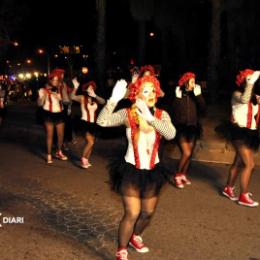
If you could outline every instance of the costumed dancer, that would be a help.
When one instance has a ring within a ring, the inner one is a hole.
[[[173,179],[177,188],[183,189],[185,184],[190,186],[191,182],[187,177],[187,173],[190,165],[193,152],[196,142],[197,138],[199,138],[201,133],[201,126],[199,122],[199,110],[202,112],[205,108],[205,101],[202,95],[201,88],[199,85],[195,84],[195,74],[191,72],[186,72],[179,78],[178,85],[175,90],[175,97],[173,102],[172,111],[172,121],[176,127],[177,131],[176,139],[178,145],[181,152],[181,157],[178,162],[177,171]]]
[[[231,101],[232,111],[230,133],[231,141],[235,149],[235,157],[228,176],[227,183],[223,191],[222,190],[223,195],[233,201],[238,201],[238,204],[250,207],[256,207],[260,204],[251,198],[252,194],[248,192],[249,184],[254,166],[254,151],[258,150],[259,144],[258,128],[260,112],[260,96],[254,94],[254,88],[255,82],[259,79],[260,71],[254,71],[250,69],[246,69],[238,73],[236,80],[237,90],[233,93]],[[240,172],[240,195],[238,198],[234,192],[234,186],[239,173]]]
[[[75,77],[72,81],[74,86],[74,88],[71,94],[71,98],[76,101],[80,103],[81,109],[81,118],[82,122],[81,124],[84,130],[85,134],[85,138],[86,144],[83,150],[81,160],[81,168],[87,168],[92,165],[89,161],[90,156],[95,142],[95,136],[97,129],[96,119],[97,117],[97,113],[99,106],[105,104],[105,100],[102,98],[96,95],[95,91],[96,91],[97,87],[94,81],[90,81],[87,83],[82,85],[82,95],[76,95],[76,92],[80,84]]]
[[[56,158],[63,160],[68,160],[67,156],[63,154],[62,149],[63,140],[64,134],[64,118],[62,98],[60,87],[61,80],[60,77],[60,73],[52,71],[48,77],[48,82],[45,87],[39,89],[37,104],[42,107],[42,116],[46,132],[47,157],[47,164],[53,163],[52,154],[53,136],[54,132],[54,128],[56,128],[58,141],[57,144],[57,150],[55,154]]]
[[[140,78],[133,84],[129,85],[129,93],[128,97],[133,103],[130,108],[126,108],[113,112],[118,102],[125,97],[127,90],[127,83],[123,80],[118,81],[113,89],[111,97],[100,113],[96,123],[103,127],[111,127],[125,125],[128,142],[128,147],[124,158],[111,165],[110,172],[110,181],[113,189],[121,195],[124,208],[124,215],[119,225],[118,242],[118,247],[116,255],[116,260],[127,260],[128,251],[127,250],[128,244],[134,248],[137,252],[144,253],[149,251],[148,247],[144,245],[141,235],[146,226],[148,225],[156,207],[160,190],[166,179],[163,167],[159,159],[158,152],[161,136],[168,140],[175,138],[176,131],[167,112],[159,109],[155,106],[161,90],[159,81],[154,76],[145,76]]]

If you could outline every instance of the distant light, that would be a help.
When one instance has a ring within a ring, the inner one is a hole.
[[[87,59],[89,56],[90,55],[84,54],[81,56],[85,59]]]
[[[13,44],[16,48],[17,47],[19,46],[19,43],[16,41],[14,41]]]
[[[42,49],[38,49],[38,53],[40,54],[43,54],[44,52],[44,50]]]
[[[17,66],[21,66],[21,63],[17,63]]]
[[[55,54],[54,57],[57,58],[59,57],[58,54]]]
[[[47,73],[44,73],[43,76],[46,77],[47,77]]]
[[[25,77],[23,73],[19,73],[21,74],[18,74],[18,76],[20,79],[24,79],[24,77]]]
[[[27,59],[26,62],[27,64],[31,64],[32,62],[32,60],[31,59]]]
[[[16,80],[16,79],[15,75],[11,75],[9,78],[14,81]]]
[[[112,54],[115,55],[118,53],[115,51],[114,50]]]
[[[149,35],[150,37],[154,37],[155,35],[155,33],[154,32],[150,32]]]
[[[8,60],[6,60],[6,63],[9,64],[11,62]]]
[[[83,74],[87,74],[89,71],[90,70],[86,67],[82,67],[82,70],[81,70]]]
[[[32,74],[34,74],[34,76],[38,78],[39,74],[40,73],[36,71]]]
[[[25,77],[28,79],[31,79],[32,76],[31,73],[26,73]]]

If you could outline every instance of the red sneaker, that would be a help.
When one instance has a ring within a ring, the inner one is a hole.
[[[182,180],[183,184],[190,185],[191,185],[191,181],[186,177],[186,174],[182,174]]]
[[[89,162],[89,160],[83,157],[81,157],[81,167],[86,169],[90,167],[91,166],[92,166]]]
[[[250,207],[256,207],[260,204],[259,203],[255,201],[251,198],[252,194],[250,193],[241,193],[239,197],[238,204]]]
[[[182,175],[184,174],[179,173],[174,176],[174,180],[176,187],[180,189],[184,188],[184,186],[182,180]]]
[[[222,190],[222,194],[228,198],[233,201],[237,201],[238,199],[237,195],[236,197],[234,191],[234,187],[233,187],[226,185],[223,191]]]
[[[116,253],[116,260],[128,260],[127,256],[128,254],[127,249],[121,248],[122,249],[118,249]]]
[[[129,245],[134,248],[137,252],[141,253],[145,253],[149,252],[149,248],[144,245],[142,237],[137,235],[133,234],[130,240]]]
[[[59,151],[57,151],[55,155],[56,157],[57,158],[61,160],[68,160],[68,157],[63,154],[61,150]]]

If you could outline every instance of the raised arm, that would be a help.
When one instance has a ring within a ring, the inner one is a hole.
[[[47,94],[44,88],[40,88],[38,92],[38,97],[37,102],[38,106],[43,106],[45,102]]]
[[[83,96],[84,95],[76,95],[76,92],[80,84],[77,80],[76,76],[75,78],[72,79],[72,82],[74,87],[70,95],[71,99],[80,103]]]
[[[126,119],[127,117],[127,113],[126,109],[122,109],[114,113],[114,110],[118,102],[125,96],[127,88],[126,89],[127,84],[125,80],[118,80],[112,92],[112,96],[110,98],[107,102],[107,103],[101,111],[97,119],[97,124],[103,127],[110,127],[117,126],[125,124]]]
[[[260,75],[260,71],[255,71],[254,73],[246,78],[246,86],[244,92],[242,93],[238,91],[235,91],[233,94],[232,98],[232,102],[240,103],[245,104],[247,103],[251,100],[254,84],[256,82]]]
[[[88,95],[91,97],[95,98],[99,104],[103,104],[101,105],[105,104],[106,100],[105,102],[105,98],[104,100],[103,98],[98,96],[99,95],[96,95],[95,91],[93,89],[89,89],[88,91]]]

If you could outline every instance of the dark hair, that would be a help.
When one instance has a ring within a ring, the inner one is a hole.
[[[254,86],[253,93],[259,96],[260,96],[260,79],[259,79],[255,82]]]

